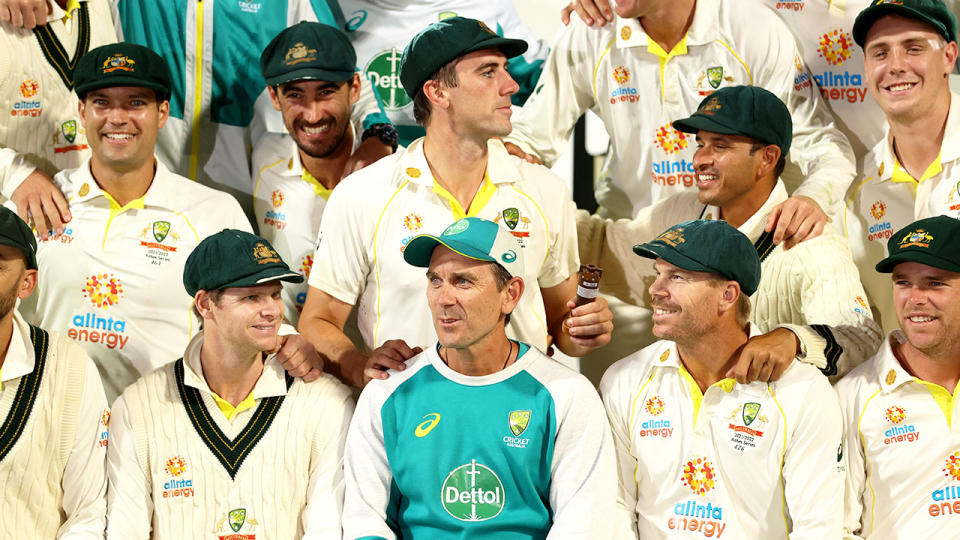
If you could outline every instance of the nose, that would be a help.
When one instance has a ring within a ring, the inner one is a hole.
[[[906,61],[906,51],[899,47],[894,47],[889,51],[888,62],[888,69],[890,73],[901,73],[905,71]]]
[[[924,291],[921,287],[913,287],[909,290],[908,301],[908,306],[921,306],[926,304],[927,300],[926,295]]]
[[[654,298],[665,298],[667,295],[664,284],[665,278],[662,276],[657,276],[651,284],[648,289],[649,294]]]
[[[282,300],[271,298],[265,300],[261,306],[260,315],[269,321],[271,321],[281,316],[283,308]]]
[[[512,95],[519,91],[519,87],[518,83],[514,80],[510,74],[504,70],[504,84],[502,85],[501,94],[505,96]]]
[[[319,101],[310,101],[306,107],[303,116],[305,122],[312,124],[319,122],[324,117],[323,104]]]
[[[110,107],[106,113],[106,118],[108,126],[121,126],[127,124],[127,115],[125,109],[122,107]]]
[[[713,164],[713,160],[712,153],[704,145],[695,151],[693,158],[693,164],[696,170],[697,169],[705,168]]]

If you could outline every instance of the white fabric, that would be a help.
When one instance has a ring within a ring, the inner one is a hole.
[[[107,538],[122,540],[148,539],[218,538],[217,532],[230,539],[229,512],[240,507],[246,510],[246,521],[234,532],[273,538],[340,539],[343,486],[342,462],[344,441],[354,406],[350,391],[329,375],[309,384],[297,379],[287,390],[284,370],[273,356],[267,358],[261,375],[252,391],[257,406],[238,412],[230,421],[223,415],[203,377],[200,358],[203,337],[201,333],[192,340],[184,354],[184,385],[198,389],[207,413],[226,437],[233,440],[252,420],[265,397],[286,396],[267,431],[256,441],[233,480],[192,424],[178,392],[172,363],[136,381],[116,402],[107,463],[109,481]],[[181,460],[184,468],[173,475],[168,462]]]
[[[751,297],[752,307],[751,320],[761,333],[766,333],[779,326],[786,326],[797,334],[806,353],[804,360],[826,370],[829,375],[842,375],[871,356],[877,349],[882,335],[872,318],[849,249],[842,237],[829,226],[821,235],[803,242],[788,250],[777,245],[761,263],[761,276],[757,291]],[[702,205],[694,192],[676,195],[642,210],[635,219],[610,221],[578,211],[578,230],[581,259],[587,263],[600,265],[604,270],[601,289],[637,305],[650,307],[648,289],[654,278],[652,261],[640,258],[631,250],[634,245],[653,240],[659,234],[675,224],[692,219],[721,219],[718,207]],[[767,216],[775,206],[787,198],[786,188],[779,180],[765,203],[738,230],[755,243],[763,233]],[[826,339],[812,329],[810,325],[824,325],[843,350],[835,364],[828,366]]]
[[[684,538],[710,537],[742,539],[826,539],[840,536],[843,480],[842,461],[838,461],[843,422],[835,394],[828,381],[810,365],[794,361],[781,378],[773,383],[736,384],[733,379],[722,380],[709,387],[704,395],[683,366],[674,342],[660,341],[618,362],[605,373],[600,389],[614,435],[620,474],[619,505],[631,512],[640,539],[678,538],[686,527]]]
[[[21,311],[27,321],[58,332],[81,343],[101,371],[108,399],[112,401],[133,380],[178,357],[196,329],[191,309],[192,300],[183,288],[182,275],[186,258],[202,239],[225,228],[232,228],[250,231],[250,225],[236,201],[230,196],[174,174],[158,163],[153,181],[145,195],[143,210],[132,207],[118,213],[111,210],[112,203],[98,186],[86,161],[80,168],[59,173],[55,178],[70,203],[73,218],[61,235],[39,243],[37,260],[40,272],[37,292],[21,304]]]
[[[61,170],[77,168],[90,154],[84,128],[79,124],[78,99],[72,89],[66,87],[57,70],[45,57],[37,37],[32,30],[15,29],[5,23],[0,29],[0,105],[0,148],[14,149],[26,160],[16,169],[6,169],[6,158],[0,158],[0,193],[9,198],[22,181],[35,167],[52,176]],[[107,0],[81,0],[89,9],[90,49],[117,41]],[[50,19],[47,25],[64,47],[66,54],[72,59],[76,51],[80,31],[79,12],[75,11],[66,22],[60,17]]]
[[[437,340],[427,302],[425,270],[405,263],[402,252],[409,240],[419,234],[439,234],[456,219],[447,200],[436,194],[421,138],[408,147],[346,178],[338,185],[324,211],[318,247],[313,263],[309,284],[348,304],[358,303],[358,323],[365,345],[373,349],[390,339],[404,339],[411,346],[426,346]],[[507,328],[510,336],[545,351],[547,346],[548,328],[540,289],[556,286],[579,269],[573,205],[562,181],[543,167],[532,165],[508,155],[500,141],[489,141],[486,175],[497,190],[481,209],[470,209],[477,217],[505,222],[501,212],[509,208],[518,208],[520,216],[513,231],[523,251],[525,290]]]
[[[100,539],[105,526],[106,494],[105,458],[109,412],[97,369],[79,347],[58,335],[50,334],[45,366],[37,396],[24,431],[17,443],[0,463],[0,491],[6,516],[0,523],[0,536],[7,538],[23,538],[26,530],[34,538]],[[29,325],[15,312],[11,340],[3,360],[0,381],[0,418],[7,419],[23,377],[35,371],[36,363]]]
[[[875,264],[887,256],[887,243],[893,233],[919,219],[940,215],[960,218],[960,188],[956,185],[960,171],[960,94],[952,93],[950,108],[946,122],[940,157],[941,172],[919,182],[892,182],[894,170],[900,168],[892,148],[889,132],[865,158],[862,176],[851,186],[846,203],[843,227],[871,304],[877,309],[884,331],[888,332],[899,327],[892,301],[890,274],[881,274],[875,271]]]
[[[803,184],[793,194],[811,196],[828,213],[840,201],[855,172],[852,149],[832,121],[814,86],[794,83],[799,74],[807,75],[792,35],[776,15],[763,6],[750,6],[750,17],[743,17],[746,6],[741,0],[699,0],[685,42],[687,52],[662,61],[647,48],[660,47],[649,41],[637,19],[619,19],[600,30],[586,27],[576,16],[568,27],[562,28],[545,64],[537,89],[513,121],[514,131],[506,138],[552,165],[564,148],[577,118],[588,109],[600,115],[611,138],[611,148],[597,188],[597,200],[611,217],[633,217],[643,208],[674,193],[695,190],[692,159],[696,145],[693,136],[672,129],[670,122],[689,116],[715,87],[751,84],[767,88],[787,104],[793,118],[793,141],[788,158],[800,171],[788,167],[793,188],[803,177]]]
[[[906,343],[904,335],[897,330],[892,332],[876,355],[840,381],[836,386],[846,422],[845,451],[847,458],[846,493],[844,508],[844,538],[892,539],[897,538],[948,538],[956,535],[956,514],[960,513],[960,473],[959,466],[960,433],[951,422],[959,418],[955,389],[943,390],[955,393],[948,403],[939,403],[928,388],[905,370],[895,356],[892,345]],[[946,416],[942,406],[947,407],[951,417]]]

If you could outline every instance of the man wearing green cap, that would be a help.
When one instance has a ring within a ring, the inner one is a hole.
[[[697,537],[774,539],[840,537],[843,481],[841,454],[842,419],[836,396],[828,381],[811,364],[792,362],[777,382],[738,384],[728,374],[754,330],[748,322],[751,296],[760,284],[761,264],[755,247],[746,236],[721,220],[694,220],[674,225],[649,242],[634,247],[638,255],[653,260],[656,277],[648,289],[653,301],[653,332],[661,340],[616,363],[604,376],[599,389],[612,427],[620,472],[620,502],[631,515],[635,532],[642,539]]]
[[[958,54],[956,16],[939,0],[902,0],[887,2],[880,0],[861,12],[854,26],[853,37],[864,50],[866,77],[871,94],[886,116],[889,134],[865,158],[862,175],[849,191],[843,225],[871,302],[878,311],[884,331],[896,329],[897,319],[885,279],[873,271],[874,265],[887,255],[885,245],[895,231],[920,218],[938,215],[960,218],[960,194],[956,177],[960,170],[960,95],[950,92],[948,76],[954,68]]]
[[[350,121],[351,106],[358,100],[360,89],[360,75],[356,71],[356,55],[346,35],[334,27],[318,23],[302,22],[279,33],[264,50],[260,58],[261,72],[268,85],[269,94],[274,108],[281,112],[288,135],[266,134],[253,151],[253,177],[254,209],[259,230],[302,275],[309,277],[321,216],[332,191],[344,174],[345,165],[360,141]],[[308,289],[307,285],[286,283],[284,287],[285,318],[292,324],[297,324]],[[301,58],[292,58],[301,47],[308,52]]]
[[[346,493],[344,507],[344,538],[501,538],[614,538],[616,482],[612,443],[601,402],[587,379],[552,360],[526,343],[508,338],[505,327],[524,292],[524,251],[505,227],[472,216],[453,223],[439,236],[424,234],[412,238],[404,252],[404,261],[421,271],[426,268],[426,295],[438,340],[409,362],[405,371],[392,371],[389,379],[371,381],[362,394],[349,432],[345,455]]]
[[[876,263],[876,272],[889,275],[899,328],[890,332],[877,354],[836,384],[846,421],[845,448],[847,467],[844,538],[891,538],[907,532],[915,538],[944,538],[956,536],[960,494],[960,437],[952,428],[960,382],[960,221],[946,215],[918,220],[894,233],[887,242],[889,256]]]
[[[59,173],[55,179],[71,202],[74,219],[61,234],[41,242],[38,254],[42,270],[38,292],[21,306],[25,320],[45,326],[81,343],[100,368],[110,402],[131,382],[178,356],[195,330],[196,321],[190,316],[190,299],[180,291],[180,277],[185,259],[203,238],[225,227],[249,229],[249,223],[234,198],[169,172],[154,156],[156,136],[167,120],[170,76],[165,62],[156,53],[138,45],[120,43],[94,49],[80,59],[74,72],[82,126],[87,132],[93,156],[79,168]]]
[[[265,239],[241,230],[227,229],[206,238],[187,258],[181,281],[203,323],[179,359],[136,381],[113,404],[112,442],[108,450],[109,497],[107,538],[123,539],[169,539],[223,537],[253,538],[260,534],[270,538],[340,538],[343,489],[343,446],[354,404],[349,390],[328,374],[310,384],[286,374],[276,356],[283,311],[280,282],[300,282],[304,278],[290,269]]]
[[[28,324],[15,309],[17,302],[29,296],[37,284],[36,240],[29,227],[8,208],[0,207],[0,352],[0,412],[3,416],[0,431],[0,502],[4,509],[4,518],[0,523],[0,537],[103,539],[106,487],[105,458],[109,412],[97,369],[81,348],[66,338]]]
[[[456,16],[428,26],[409,43],[401,62],[401,81],[414,102],[415,113],[427,134],[393,156],[344,180],[335,190],[325,208],[309,283],[310,287],[299,328],[330,361],[328,365],[344,380],[359,387],[367,377],[387,377],[379,368],[399,369],[418,347],[428,347],[435,339],[419,273],[402,262],[402,255],[411,238],[423,232],[442,231],[453,221],[466,217],[479,217],[505,225],[517,240],[526,262],[521,277],[529,284],[508,327],[508,334],[544,352],[552,342],[565,354],[579,356],[609,342],[612,325],[605,300],[572,309],[578,270],[573,204],[561,181],[545,169],[509,156],[497,138],[510,132],[510,97],[518,88],[505,69],[507,59],[525,51],[526,42],[500,37],[480,21]],[[342,332],[343,326],[354,305],[358,306],[359,327],[366,347],[375,352],[369,356],[354,347]]]
[[[772,243],[772,234],[763,229],[768,215],[788,196],[780,175],[792,138],[792,121],[786,106],[774,94],[755,86],[724,87],[703,100],[694,115],[673,122],[674,129],[694,135],[697,146],[693,160],[697,192],[675,195],[641,211],[634,220],[609,221],[582,212],[577,216],[581,260],[605,268],[601,289],[633,304],[649,307],[650,300],[645,291],[653,277],[650,266],[638,264],[631,246],[676,223],[692,219],[722,219],[746,235],[754,244],[764,270],[754,299],[751,320],[758,335],[751,337],[732,373],[742,382],[777,376],[797,354],[829,375],[837,378],[873,354],[880,342],[880,331],[872,319],[857,271],[844,238],[827,226],[821,235],[788,248]]]

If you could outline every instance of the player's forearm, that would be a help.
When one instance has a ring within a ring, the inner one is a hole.
[[[358,349],[342,330],[329,321],[318,317],[307,317],[303,316],[297,330],[309,340],[324,359],[324,371],[336,377],[346,384],[356,387],[363,387],[363,370],[368,356]]]

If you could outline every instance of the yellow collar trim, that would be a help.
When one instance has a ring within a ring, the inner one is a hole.
[[[455,220],[476,216],[490,200],[496,191],[496,187],[485,173],[483,183],[478,191],[475,195],[466,213],[457,199],[446,189],[433,178],[433,191],[448,202],[451,208]]]
[[[648,51],[661,59],[661,62],[665,62],[674,56],[685,55],[688,53],[687,46],[687,36],[685,35],[673,48],[668,54],[658,43],[648,36]]]
[[[934,176],[941,173],[943,171],[940,153],[936,158],[927,168],[919,179],[914,179],[900,164],[898,160],[894,156],[894,163],[893,170],[891,174],[891,181],[899,183],[913,183],[915,190],[917,185]]]
[[[80,5],[80,0],[68,0],[66,4],[65,14],[61,20],[65,22],[71,18],[74,10],[79,9]]]
[[[237,414],[251,408],[255,405],[255,401],[252,390],[245,399],[235,406],[223,399],[215,393],[212,394],[214,400],[227,419],[230,420]]]
[[[110,218],[111,220],[117,215],[129,209],[144,209],[144,202],[145,196],[133,200],[122,207],[108,192],[103,191],[103,193],[110,203]]]
[[[698,384],[682,364],[681,364],[678,371],[681,376],[686,380],[690,388],[694,409],[694,426],[698,417],[699,411],[704,395]],[[736,380],[732,378],[725,378],[713,383],[708,389],[715,386],[723,389],[726,393],[730,393],[736,384]]]
[[[948,426],[952,427],[952,413],[955,407],[957,396],[960,389],[960,381],[952,394],[943,387],[934,383],[924,381],[918,378],[914,378],[915,381],[923,385],[927,388],[945,416]]]
[[[332,188],[328,189],[305,168],[302,169],[301,179],[312,187],[316,195],[325,199],[328,200],[333,190]]]

